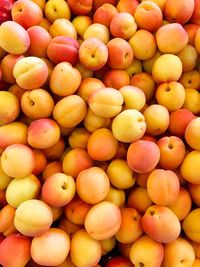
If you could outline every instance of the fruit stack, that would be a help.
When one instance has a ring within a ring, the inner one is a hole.
[[[42,0],[0,0],[0,221],[0,264],[4,267],[37,267],[41,266],[74,267],[200,267],[200,73],[199,68],[200,56],[200,0]]]

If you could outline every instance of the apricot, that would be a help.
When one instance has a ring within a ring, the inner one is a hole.
[[[69,0],[68,2],[70,9],[74,14],[79,15],[85,15],[89,13],[90,13],[90,12],[92,8],[93,1],[91,0],[83,1],[85,0],[78,0],[78,1],[76,4],[73,0]]]
[[[70,256],[72,261],[75,266],[95,266],[99,261],[101,257],[101,253],[102,251],[100,242],[94,239],[83,229],[81,229],[74,234],[71,240]]]
[[[179,81],[186,89],[188,88],[192,88],[196,90],[199,90],[200,84],[200,74],[198,70],[193,70],[186,72],[182,74]]]
[[[96,38],[103,42],[105,44],[107,44],[110,39],[110,34],[109,30],[105,25],[98,23],[91,23],[86,29],[83,35],[83,40],[86,40],[90,38]]]
[[[76,180],[76,189],[79,196],[82,200],[89,204],[95,204],[103,200],[107,195],[109,191],[110,185],[109,179],[107,175],[101,168],[97,167],[91,167],[87,169],[80,172]]]
[[[46,57],[47,55],[47,49],[50,42],[52,38],[51,37],[48,31],[42,27],[38,25],[34,25],[36,26],[29,27],[27,31],[29,35],[30,41],[30,45],[28,51],[27,51],[29,55],[39,57]]]
[[[9,83],[15,83],[15,79],[13,74],[13,70],[14,66],[18,60],[19,60],[25,57],[22,55],[7,54],[2,60],[1,63],[1,69],[3,77],[4,80]]]
[[[20,103],[21,101],[22,96],[26,90],[22,88],[18,85],[16,84],[11,85],[8,89],[8,91],[14,94],[17,98]]]
[[[160,27],[156,33],[156,41],[159,49],[161,53],[172,54],[176,54],[182,51],[186,46],[188,42],[188,37],[187,33],[184,29],[182,25],[178,23],[169,23],[171,24],[164,25],[161,27]]]
[[[199,170],[200,166],[199,164],[200,160],[200,151],[196,150],[192,150],[194,151],[189,152],[184,159],[182,163],[180,168],[181,174],[185,180],[193,184],[199,184],[200,182]]]
[[[35,160],[33,150],[29,147],[23,144],[14,144],[7,147],[2,154],[1,161],[1,165],[4,172],[9,176],[17,178],[22,178],[31,174],[35,166]]]
[[[164,249],[162,244],[158,242],[155,241],[146,235],[144,235],[141,237],[132,244],[130,251],[130,259],[134,266],[141,266],[156,267],[160,267],[163,260],[164,254]]]
[[[156,169],[152,171],[147,180],[147,191],[152,202],[153,202],[158,205],[164,205],[162,206],[170,205],[175,203],[178,197],[180,186],[179,180],[178,177],[175,172],[168,170],[158,169]]]
[[[50,147],[58,142],[58,141],[60,137],[60,130],[58,125],[54,120],[46,118],[42,118],[44,119],[39,119],[32,122],[29,127],[28,130],[28,143],[31,147],[39,149],[44,149]]]
[[[199,113],[200,109],[200,92],[199,94],[198,90],[191,88],[186,88],[185,91],[185,101],[182,107],[187,109],[192,112],[192,113],[196,115],[197,114]]]
[[[43,14],[41,8],[33,1],[22,0],[18,0],[18,1],[14,3],[11,10],[12,20],[18,23],[24,28],[26,29],[32,26],[37,25],[40,23],[43,16]]]
[[[119,89],[124,86],[128,86],[130,82],[130,78],[128,73],[124,70],[110,70],[106,72],[104,76],[103,81],[106,87],[111,87],[117,89]]]
[[[77,95],[70,95],[66,97],[65,97],[58,101],[54,107],[53,112],[53,116],[60,126],[66,127],[69,128],[73,127],[79,124],[84,118],[86,114],[87,108],[85,103],[83,99]]]
[[[114,187],[110,186],[109,192],[108,193],[105,199],[104,197],[105,202],[106,201],[108,201],[113,203],[119,207],[122,207],[125,203],[125,191],[121,189],[118,189]]]
[[[146,132],[154,136],[160,135],[166,131],[169,125],[169,113],[166,107],[163,106],[159,104],[152,104],[145,109],[143,113],[147,127]]]
[[[40,192],[41,186],[40,181],[35,175],[31,174],[24,178],[16,179],[16,178],[11,181],[8,186],[6,190],[6,199],[8,203],[9,204],[13,207],[17,208],[20,204],[29,199],[33,199],[38,197]]]
[[[144,29],[151,32],[154,32],[160,28],[162,24],[162,19],[163,17],[162,12],[158,5],[152,1],[142,1],[137,7],[135,11],[134,17],[138,26],[140,29]],[[151,21],[151,23],[148,22]]]
[[[140,60],[147,60],[154,56],[154,55],[156,52],[157,47],[156,42],[156,40],[153,34],[147,30],[141,29],[137,31],[136,31],[129,40],[129,43],[133,50],[133,53],[136,58]]]
[[[98,89],[104,88],[105,86],[103,82],[99,79],[92,77],[88,77],[90,78],[86,78],[82,79],[82,80],[77,92],[79,96],[81,96],[87,103],[91,94]]]
[[[98,129],[92,133],[88,140],[87,147],[88,153],[90,157],[94,160],[100,161],[104,161],[111,160],[115,155],[117,151],[118,146],[118,142],[115,138],[113,134],[109,129],[105,128],[101,128],[99,129]]]
[[[153,97],[155,90],[155,82],[151,74],[143,72],[140,72],[140,73],[133,75],[130,82],[130,85],[135,86],[139,88],[144,92],[146,99],[146,101],[148,101]]]
[[[12,21],[7,21],[3,23],[2,23],[0,27],[0,47],[6,51],[7,52],[13,54],[20,55],[26,52],[28,49],[30,45],[30,40],[29,36],[27,32],[21,25],[16,22]]]
[[[191,240],[195,242],[199,242],[200,238],[199,232],[199,228],[198,219],[200,215],[200,208],[194,208],[194,209],[190,211],[188,215],[184,218],[182,225],[182,228],[187,237]]]
[[[194,1],[192,0],[186,1],[188,0],[179,0],[174,3],[173,0],[167,0],[166,2],[164,14],[168,22],[169,20],[170,24],[172,22],[176,22],[182,24],[184,24],[192,17],[194,9]]]
[[[87,143],[89,138],[91,134],[87,129],[83,128],[79,127],[81,128],[75,128],[70,135],[68,139],[69,144],[72,149],[79,148],[81,148],[86,149],[87,147]]]
[[[136,209],[132,208],[125,208],[121,210],[121,219],[122,217],[121,225],[118,231],[115,235],[115,239],[116,238],[118,242],[125,243],[127,244],[135,242],[138,238],[140,238],[143,232],[141,221],[142,216],[139,213]]]
[[[50,175],[51,175],[55,173],[63,172],[62,171],[62,163],[59,161],[51,161],[53,162],[49,162],[46,166],[42,172],[42,178],[44,182]]]
[[[33,152],[34,152],[35,162],[35,167],[32,173],[35,175],[41,174],[46,167],[47,163],[47,160],[45,155],[42,151],[38,149],[34,149]]]
[[[188,184],[188,188],[187,188],[189,193],[192,200],[198,207],[200,206],[200,202],[199,193],[200,188],[199,184],[195,184],[190,183]]]
[[[124,100],[125,109],[135,109],[139,111],[145,106],[146,101],[146,97],[144,92],[138,87],[130,85],[126,85],[128,86],[122,86],[119,90],[123,96]]]
[[[155,61],[152,68],[152,75],[154,79],[154,81],[158,83],[176,81],[180,79],[182,72],[182,63],[178,56],[171,54],[165,54],[163,55],[162,55],[158,58]]]
[[[75,19],[72,20],[72,24],[73,24],[79,36],[83,39],[84,34],[87,28],[92,24],[92,20],[89,16],[85,15],[79,15],[73,18]]]
[[[8,123],[0,127],[0,148],[3,149],[4,149],[10,145],[16,144],[27,144],[27,136],[28,128],[25,124],[17,121],[13,121],[15,122]]]
[[[71,237],[79,230],[80,230],[82,226],[80,225],[74,224],[68,220],[64,217],[62,217],[59,223],[59,228],[63,230]]]
[[[135,142],[134,142],[129,146],[127,154],[127,162],[130,168],[136,172],[139,173],[143,173],[148,172],[154,169],[157,165],[159,161],[160,157],[160,152],[158,147],[154,142],[143,140],[139,140]],[[141,158],[143,159],[141,162]]]
[[[125,69],[129,67],[134,57],[133,51],[131,45],[125,40],[121,38],[117,37],[112,39],[107,43],[108,53],[108,58],[107,63],[110,68],[115,69]]]
[[[165,244],[164,247],[164,256],[163,263],[165,267],[174,267],[180,264],[184,263],[188,265],[189,266],[194,266],[192,265],[195,259],[195,255],[194,250],[192,246],[189,241],[186,240],[181,237],[180,237],[176,240],[168,244]]]
[[[101,117],[107,118],[111,118],[117,116],[115,115],[119,114],[122,109],[123,100],[123,96],[122,95],[117,89],[107,87],[105,88],[99,89],[93,92],[90,96],[88,100],[88,103],[91,110],[97,115]]]
[[[33,89],[35,90],[27,91],[22,95],[21,102],[21,106],[22,110],[26,116],[27,115],[30,118],[34,119],[38,119],[48,117],[50,116],[53,110],[54,106],[54,101],[52,97],[46,90],[42,89]]]
[[[43,150],[44,153],[47,159],[51,160],[55,160],[58,159],[62,156],[65,149],[65,142],[62,136],[61,136],[57,143],[56,143],[53,145]]]
[[[56,266],[62,263],[66,258],[69,252],[70,248],[70,240],[69,236],[64,230],[56,228],[51,228],[39,236],[35,236],[32,240],[30,250],[31,256],[34,261],[38,264],[45,265]],[[49,250],[51,250],[50,256],[49,254]]]
[[[132,15],[134,15],[136,9],[139,3],[137,0],[119,0],[119,2],[117,4],[117,8],[118,12],[128,12]]]
[[[70,37],[74,39],[77,39],[77,33],[75,28],[71,21],[65,18],[56,18],[50,26],[49,31],[50,34],[53,38],[57,36],[63,36]]]
[[[75,224],[82,225],[84,224],[85,218],[88,212],[91,207],[91,205],[87,203],[82,200],[76,195],[64,208],[64,212],[67,219],[71,222]]]
[[[114,248],[116,244],[116,240],[115,237],[114,237],[100,241],[102,249],[102,255],[104,255],[108,254],[108,252],[112,251]],[[98,267],[97,265],[96,267]]]
[[[72,200],[76,192],[76,187],[74,179],[70,176],[63,173],[54,173],[46,179],[42,187],[42,200],[46,203],[52,206],[52,207],[59,208],[63,207]]]
[[[185,130],[190,121],[195,118],[194,114],[189,110],[187,109],[183,109],[183,108],[176,111],[170,113],[170,118],[169,125],[168,130],[169,128],[170,133],[180,137],[183,137],[185,133]]]
[[[191,148],[198,150],[200,150],[199,134],[200,130],[200,118],[198,117],[190,121],[186,128],[185,133],[185,139],[187,143],[188,143]]]
[[[0,125],[3,125],[14,121],[18,116],[20,112],[20,107],[19,102],[17,98],[13,93],[6,91],[0,91]]]
[[[107,171],[106,171],[110,181],[113,186],[119,189],[125,189],[130,188],[134,185],[135,181],[135,175],[131,168],[128,165],[126,161],[127,160],[119,159],[113,159],[108,166]],[[122,178],[123,176],[123,180]]]
[[[64,173],[68,175],[70,175],[75,179],[76,179],[80,172],[93,166],[93,161],[85,149],[81,148],[75,148],[71,150],[64,156],[62,164],[62,168]]]
[[[128,207],[136,209],[138,211],[143,214],[145,213],[146,209],[152,205],[152,202],[149,196],[146,188],[140,187],[136,187],[130,191],[128,195],[127,202]]]
[[[188,44],[189,45],[186,45],[184,49],[176,55],[178,55],[178,56],[181,60],[183,68],[183,72],[191,71],[196,68],[198,58],[198,54],[196,50],[193,46]]]
[[[185,29],[188,35],[188,44],[194,47],[195,43],[195,40],[196,34],[199,28],[199,25],[191,23],[192,24],[188,23],[185,26],[184,24],[184,29]]]
[[[27,200],[20,204],[17,209],[15,213],[14,224],[17,230],[24,235],[29,236],[35,236],[40,235],[45,232],[49,229],[53,221],[53,216],[51,208],[47,204],[40,200],[34,199],[30,199],[32,200]],[[40,218],[39,222],[38,218]]]
[[[137,29],[137,25],[134,18],[130,13],[126,12],[119,12],[121,13],[116,13],[112,19],[110,25],[110,31],[113,37],[118,37],[127,40],[135,33]]]
[[[0,178],[1,176],[0,183],[0,190],[5,190],[10,182],[11,182],[12,178],[5,173],[2,168],[1,163],[1,156],[0,159]]]
[[[15,233],[10,235],[3,240],[0,245],[0,263],[3,266],[17,267],[24,266],[27,264],[31,257],[30,252],[31,240],[30,238],[19,233]]]
[[[93,37],[87,38],[89,39],[84,40],[80,46],[79,53],[79,60],[82,65],[88,70],[95,71],[101,69],[106,63],[108,59],[108,49],[106,45],[102,41],[97,38]]]
[[[65,18],[69,20],[70,20],[71,16],[71,11],[67,2],[63,0],[50,0],[47,2],[45,2],[44,12],[45,16],[49,22],[49,23],[53,23],[56,19],[61,18]]]
[[[110,202],[106,201],[103,201],[93,206],[89,211],[86,216],[84,225],[86,230],[91,237],[97,240],[104,240],[113,237],[118,231],[120,227],[121,223],[121,213],[119,208],[114,204]]]
[[[176,240],[180,234],[181,228],[181,226],[178,217],[168,208],[164,206],[156,205],[151,205],[146,211],[142,218],[142,226],[145,233],[156,242],[165,243],[170,243]]]
[[[160,138],[157,142],[157,144],[160,150],[160,157],[159,164],[162,168],[166,169],[173,170],[179,167],[183,161],[185,157],[186,153],[186,149],[184,143],[179,137],[174,136],[170,136],[168,137],[164,137]]]
[[[157,88],[156,93],[156,97],[158,104],[162,105],[167,108],[170,112],[175,111],[181,108],[183,105],[185,101],[185,89],[182,85],[182,84],[178,82],[172,81],[173,82],[165,83],[161,83]]]
[[[117,8],[111,4],[107,3],[105,3],[96,9],[93,16],[93,22],[96,23],[100,23],[108,27],[109,29],[112,19],[118,12]]]
[[[41,59],[37,57],[31,56],[27,57],[25,57],[18,60],[14,66],[13,70],[13,74],[15,78],[18,85],[24,89],[29,90],[40,88],[46,82],[48,75],[48,68],[46,63]]]
[[[176,215],[180,221],[184,219],[187,216],[191,209],[192,205],[192,200],[194,200],[194,197],[193,199],[192,194],[190,188],[191,188],[189,185],[189,193],[185,188],[181,187],[180,188],[178,195],[178,197],[174,203],[175,204],[168,205],[168,209],[169,207]]]
[[[145,72],[150,74],[152,73],[152,69],[153,65],[156,60],[157,59],[161,56],[161,52],[158,50],[157,50],[153,57],[147,60],[144,60],[142,63],[143,69],[144,67]]]
[[[133,142],[139,139],[144,135],[146,128],[146,124],[144,116],[138,111],[134,109],[129,109],[123,111],[114,118],[112,122],[112,130],[114,135],[117,140],[122,142],[129,143]],[[126,131],[127,128],[131,129],[130,131]]]
[[[50,87],[51,91],[57,95],[62,96],[68,96],[73,94],[78,88],[81,82],[81,76],[78,70],[71,65],[70,63],[66,62],[62,62],[58,64],[57,64],[55,68],[53,70],[50,79]]]

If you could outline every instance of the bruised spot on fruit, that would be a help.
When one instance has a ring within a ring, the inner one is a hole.
[[[145,266],[144,263],[140,262],[139,265],[139,267],[144,267]]]
[[[193,82],[190,80],[187,82],[190,84]]]
[[[168,87],[164,90],[167,92],[170,92],[170,87]]]
[[[137,122],[138,121],[139,122],[143,122],[144,121],[143,118],[138,118]]]

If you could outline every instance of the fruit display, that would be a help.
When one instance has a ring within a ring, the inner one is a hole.
[[[200,45],[200,0],[0,0],[0,266],[7,267],[178,267],[200,267]]]

